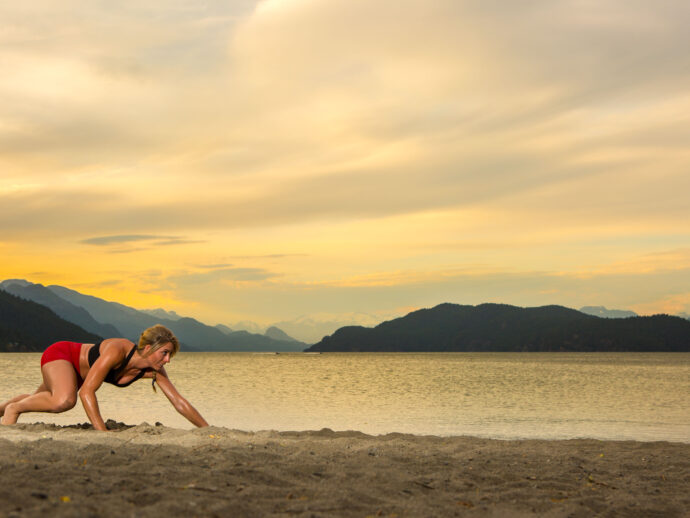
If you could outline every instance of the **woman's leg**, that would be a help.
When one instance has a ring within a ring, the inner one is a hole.
[[[30,394],[23,394],[18,396],[17,396],[1,404],[0,405],[0,416],[1,418],[4,414],[5,408],[10,404],[18,401],[30,396]]]
[[[77,378],[73,365],[67,360],[55,360],[43,365],[42,372],[44,382],[34,394],[29,396],[19,396],[8,402],[4,409],[4,414],[0,423],[5,425],[16,423],[18,416],[25,412],[36,412],[40,411],[57,413],[67,411],[75,406],[77,398]]]
[[[0,417],[4,416],[4,411],[7,405],[21,400],[25,398],[30,396],[32,394],[22,394],[11,399],[1,404],[0,405]],[[35,394],[46,390],[44,382],[39,387],[34,393]]]
[[[30,396],[32,394],[21,394],[18,396],[14,397],[11,399],[6,401],[0,405],[0,418],[5,414],[5,407],[11,403],[14,403]],[[45,383],[41,383],[41,386],[34,391],[34,395],[47,389]]]

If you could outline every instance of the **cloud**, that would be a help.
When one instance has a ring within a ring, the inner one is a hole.
[[[593,272],[598,280],[623,270],[637,280],[649,261],[656,276],[663,273],[656,260],[643,257],[661,249],[687,248],[690,180],[688,145],[690,122],[690,4],[676,0],[528,1],[520,2],[420,0],[307,0],[136,2],[99,3],[71,0],[65,4],[42,0],[29,3],[4,3],[0,9],[0,98],[0,228],[4,257],[31,271],[47,271],[40,258],[62,246],[89,245],[89,253],[122,254],[93,263],[136,271],[156,246],[189,245],[176,254],[159,252],[173,289],[197,301],[216,288],[219,307],[230,307],[227,287],[303,285],[327,295],[379,289],[401,299],[396,304],[416,305],[434,289],[447,294],[442,274],[472,267],[560,272]],[[524,279],[537,291],[566,293],[572,287],[537,280],[537,273]],[[480,294],[481,278],[448,284]],[[58,274],[81,259],[64,252],[64,263],[50,265]],[[488,276],[482,280],[488,294],[504,278]],[[685,262],[668,257],[680,279]],[[281,273],[261,268],[280,259]],[[661,296],[639,296],[642,301],[663,300]],[[282,304],[292,308],[288,289]],[[95,283],[103,272],[90,272]]]
[[[197,268],[204,269],[210,269],[214,270],[226,268],[232,266],[232,264],[228,263],[219,263],[217,264],[201,264],[193,265]]]
[[[134,247],[132,248],[115,248],[108,251],[108,253],[113,254],[127,254],[139,252],[143,252],[149,250],[149,248],[143,247]]]
[[[276,277],[278,274],[269,271],[261,268],[220,268],[215,270],[193,273],[178,274],[168,277],[167,282],[183,291],[190,288],[195,288],[206,285],[224,285],[228,282],[251,282],[264,281]]]
[[[165,238],[159,238],[162,239],[153,243],[158,246],[158,245],[163,246],[170,246],[186,244],[199,244],[207,242],[203,240],[196,240],[188,239],[177,237],[167,237]]]
[[[493,2],[458,2],[451,0],[429,2],[397,1],[393,10],[389,2],[376,2],[336,0],[329,2],[267,0],[240,26],[232,41],[233,60],[253,88],[260,87],[261,101],[292,99],[304,106],[317,106],[325,98],[351,102],[342,107],[398,108],[405,115],[428,113],[432,107],[462,107],[481,119],[507,118],[544,107],[543,101],[557,113],[569,107],[588,105],[650,84],[683,92],[679,79],[688,79],[687,56],[683,50],[689,39],[684,27],[690,14],[683,2],[665,2],[661,8],[641,2],[604,1],[595,3],[531,1],[497,8]],[[308,117],[314,117],[315,110],[304,110]],[[415,94],[415,104],[409,103],[410,95]]]
[[[130,253],[144,251],[149,249],[154,246],[167,246],[193,244],[203,243],[205,241],[197,240],[191,240],[176,236],[144,235],[113,235],[92,238],[81,240],[80,243],[89,245],[102,246],[118,245],[145,241],[150,242],[148,247],[124,248],[111,248],[108,253]]]
[[[172,239],[171,237],[167,237],[151,235],[114,235],[112,236],[105,236],[86,239],[81,241],[81,243],[86,244],[101,246],[131,242],[146,240],[146,241],[156,239]]]
[[[409,0],[394,3],[335,0],[328,2],[265,0],[250,12],[252,1],[228,9],[223,4],[168,6],[161,4],[107,6],[90,21],[47,6],[57,22],[47,27],[26,8],[5,7],[16,28],[4,34],[5,50],[0,53],[11,73],[0,84],[15,100],[0,119],[0,163],[24,183],[26,176],[45,176],[44,187],[30,192],[38,199],[55,198],[35,215],[21,212],[28,231],[47,219],[58,218],[65,228],[126,234],[142,228],[136,215],[146,211],[145,232],[168,232],[180,228],[248,228],[327,219],[374,218],[520,197],[561,184],[553,203],[560,207],[572,204],[568,191],[585,185],[589,204],[606,213],[609,206],[612,170],[632,177],[625,198],[641,203],[633,212],[647,214],[656,209],[645,203],[640,185],[657,181],[652,164],[662,159],[668,178],[654,187],[658,196],[676,196],[688,165],[684,135],[690,108],[686,21],[690,16],[682,2],[665,2],[651,7],[643,2],[580,3],[532,1],[496,9],[493,3],[441,0],[426,3]],[[78,190],[121,198],[122,206],[72,208],[73,217],[63,208]],[[55,190],[49,179],[56,168],[80,187]],[[156,204],[133,193],[154,189],[165,193]],[[19,212],[27,198],[3,200]],[[21,45],[40,25],[44,36]],[[56,80],[35,81],[35,75],[46,74]]]
[[[246,255],[228,256],[229,258],[236,259],[281,259],[299,257],[308,257],[310,254],[294,253],[288,254],[266,254]]]
[[[0,165],[6,158],[5,171],[18,177],[47,176],[45,169],[56,170],[56,166],[111,168],[115,164],[133,164],[181,147],[181,140],[188,140],[190,129],[206,116],[210,108],[202,91],[211,83],[218,89],[217,71],[224,64],[227,33],[241,14],[251,8],[250,3],[242,1],[224,5],[207,1],[202,5],[185,4],[185,9],[162,2],[103,4],[96,6],[88,2],[70,1],[71,7],[40,0],[28,6],[4,4],[0,7],[3,29],[0,33],[0,65],[6,72],[0,80],[0,94],[5,101],[0,109]]]
[[[98,282],[90,283],[85,283],[79,284],[80,288],[91,289],[97,289],[108,288],[121,285],[124,282],[120,279],[110,279],[108,280],[103,280]]]

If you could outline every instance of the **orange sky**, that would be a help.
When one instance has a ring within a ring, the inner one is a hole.
[[[688,2],[540,1],[509,3],[437,1],[286,0],[206,2],[152,0],[96,4],[87,1],[2,3],[0,12],[0,277],[61,285],[139,308],[163,307],[214,324],[250,320],[266,324],[311,313],[367,313],[385,318],[442,302],[503,302],[518,305],[603,305],[648,314],[690,312],[690,40]]]

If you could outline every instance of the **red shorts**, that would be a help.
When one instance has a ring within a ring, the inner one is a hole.
[[[57,360],[65,360],[71,363],[75,370],[77,377],[77,384],[78,388],[82,386],[83,381],[80,374],[79,361],[80,353],[82,345],[81,343],[65,341],[60,341],[49,346],[43,353],[41,360],[41,367],[47,363]]]

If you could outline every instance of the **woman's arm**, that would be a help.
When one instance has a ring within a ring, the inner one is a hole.
[[[156,382],[168,399],[178,412],[186,418],[193,424],[198,427],[204,427],[209,426],[205,419],[201,415],[177,390],[169,379],[164,368],[161,368],[157,373],[156,378]]]
[[[102,384],[109,371],[116,365],[125,360],[121,350],[116,347],[104,347],[99,358],[94,363],[90,368],[79,392],[79,396],[85,411],[95,430],[104,431],[108,431],[100,413],[97,399],[95,394]]]

